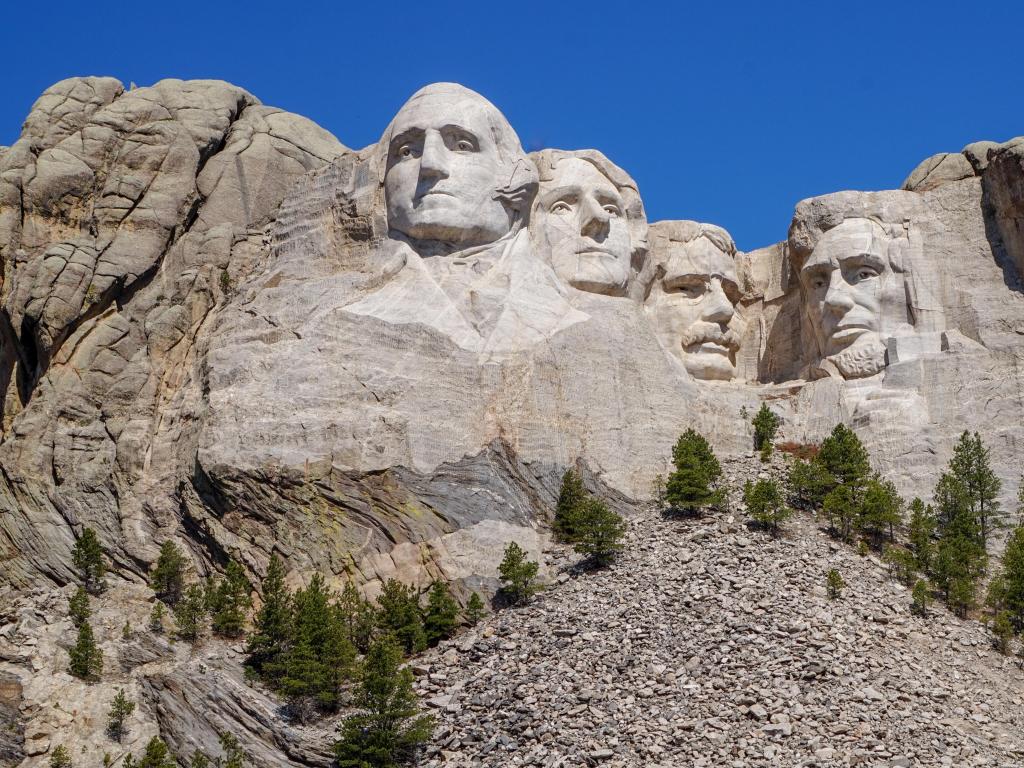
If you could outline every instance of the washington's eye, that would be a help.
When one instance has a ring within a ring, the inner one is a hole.
[[[551,213],[571,213],[572,209],[568,203],[564,201],[557,201],[549,209]]]
[[[456,142],[455,146],[456,150],[464,152],[470,152],[474,150],[474,146],[472,142],[466,139],[461,139]]]
[[[402,158],[408,158],[413,155],[413,151],[411,145],[402,145],[398,150],[398,156]]]

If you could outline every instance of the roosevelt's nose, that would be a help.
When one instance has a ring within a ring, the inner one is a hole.
[[[581,207],[581,234],[596,240],[602,240],[606,238],[609,232],[610,215],[597,200],[589,197],[584,197]]]
[[[420,158],[420,176],[430,178],[446,178],[449,174],[448,151],[439,132],[429,131],[425,134],[422,154]]]
[[[827,310],[837,315],[841,315],[854,307],[854,303],[850,294],[849,286],[843,278],[839,270],[835,270],[830,276],[828,289],[824,297],[824,304]]]
[[[726,325],[733,318],[734,309],[732,304],[722,287],[720,279],[713,278],[710,283],[710,287],[701,309],[701,316],[704,321]]]

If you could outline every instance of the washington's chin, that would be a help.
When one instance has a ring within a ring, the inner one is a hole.
[[[451,210],[422,210],[411,216],[401,218],[391,224],[390,229],[400,233],[413,240],[445,242],[454,244],[475,245],[496,241],[508,233],[508,220],[488,224],[482,224]]]
[[[695,379],[724,381],[733,379],[736,372],[731,350],[721,345],[706,342],[682,350],[682,360],[687,370]]]

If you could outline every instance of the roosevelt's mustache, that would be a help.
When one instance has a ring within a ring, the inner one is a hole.
[[[688,328],[681,336],[681,343],[683,347],[709,342],[716,343],[733,350],[738,348],[740,341],[739,335],[730,327],[724,328],[717,323],[697,322]]]

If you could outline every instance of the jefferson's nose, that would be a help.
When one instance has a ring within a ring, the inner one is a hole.
[[[714,278],[710,282],[710,288],[701,308],[701,317],[703,321],[726,325],[732,318],[734,314],[733,306],[722,288],[720,279]]]
[[[599,202],[589,197],[584,197],[581,206],[581,234],[596,240],[602,240],[608,236],[610,216]]]
[[[834,314],[841,315],[853,308],[854,303],[850,294],[849,286],[844,280],[840,271],[836,270],[830,275],[829,286],[824,298],[825,307]]]
[[[429,131],[425,134],[422,154],[420,158],[420,177],[445,178],[449,176],[448,151],[439,132]]]

